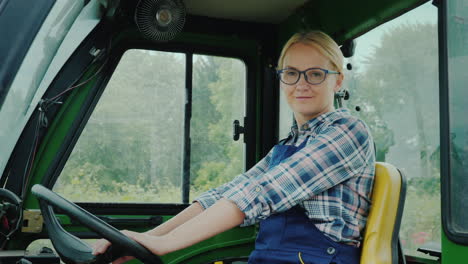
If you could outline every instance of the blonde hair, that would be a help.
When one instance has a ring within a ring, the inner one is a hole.
[[[335,71],[342,73],[343,69],[343,62],[344,60],[343,55],[339,47],[335,41],[329,36],[325,33],[321,31],[310,31],[308,32],[302,32],[294,34],[286,43],[283,47],[279,58],[278,65],[278,69],[282,69],[285,55],[287,51],[293,44],[300,43],[311,46],[315,48],[323,55],[330,60],[331,64]]]

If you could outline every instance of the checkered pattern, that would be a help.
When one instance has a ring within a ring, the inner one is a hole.
[[[299,205],[305,209],[307,215],[323,233],[334,241],[357,245],[362,238],[361,234],[365,226],[370,205],[370,196],[373,184],[375,165],[375,156],[373,144],[373,140],[365,123],[351,115],[347,109],[339,109],[320,116],[303,125],[300,132],[296,126],[292,128],[290,135],[286,141],[286,145],[299,145],[307,139],[306,146],[276,166],[269,166],[273,150],[264,158],[248,171],[237,176],[230,182],[206,192],[196,199],[204,208],[208,208],[218,200],[223,197],[234,202],[246,215],[243,226],[252,225],[274,213],[283,212],[295,206]]]

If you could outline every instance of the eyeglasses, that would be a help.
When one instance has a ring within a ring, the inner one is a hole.
[[[290,68],[287,68],[276,71],[280,79],[284,84],[291,85],[295,84],[299,81],[301,74],[304,74],[304,78],[309,84],[316,85],[322,83],[326,78],[327,74],[340,74],[340,72],[332,71],[320,68],[311,68],[301,71],[294,69]]]

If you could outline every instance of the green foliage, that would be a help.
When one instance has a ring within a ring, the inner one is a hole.
[[[360,111],[354,113],[367,123],[370,129],[373,137],[376,148],[376,161],[386,161],[386,156],[393,145],[395,145],[394,135],[393,131],[384,117],[384,113],[386,110],[381,107],[383,103],[381,94],[375,87],[375,80],[371,77],[367,71],[362,73],[352,74],[345,77],[348,79],[346,83],[347,89],[349,89],[351,94],[348,105],[358,105],[361,109]]]
[[[414,178],[409,178],[407,182],[408,185],[410,190],[415,192],[419,192],[420,194],[437,195],[440,193],[440,178],[438,177],[412,177]]]
[[[136,123],[132,126],[122,126],[119,124],[102,124],[90,123],[70,158],[66,168],[63,172],[60,180],[68,182],[73,178],[81,178],[86,176],[96,182],[111,182],[109,181],[124,182],[134,184],[139,180],[143,180],[150,171],[150,165],[145,157],[147,157],[150,151],[149,146],[149,139],[145,137],[139,137],[138,134],[145,130],[146,125]],[[104,191],[113,188],[111,185],[100,185],[100,189]],[[131,175],[134,177],[127,177]]]
[[[403,24],[384,33],[380,43],[369,54],[365,61],[366,70],[356,76],[352,83],[359,91],[357,98],[353,99],[355,104],[359,104],[363,110],[362,118],[368,122],[374,134],[379,151],[387,152],[394,143],[394,135],[397,131],[401,134],[406,132],[407,139],[405,143],[419,153],[419,157],[421,165],[421,176],[428,177],[435,176],[435,168],[439,166],[431,161],[430,156],[438,148],[438,84],[437,80],[438,72],[438,65],[437,26],[432,24]],[[416,127],[416,134],[408,133],[410,125]],[[384,157],[383,153],[377,153],[380,158]],[[407,124],[409,119],[414,124]]]
[[[436,177],[425,178],[412,178],[408,180],[408,186],[404,214],[400,230],[400,238],[406,253],[413,255],[417,255],[416,250],[424,244],[430,242],[441,242],[440,195],[440,179]]]
[[[218,82],[219,78],[216,70],[219,66],[219,62],[213,56],[203,56],[197,55],[194,60],[193,75],[192,112],[191,131],[191,146],[192,150],[191,161],[191,176],[192,181],[197,177],[196,175],[204,162],[211,162],[221,155],[223,151],[223,147],[220,145],[212,144],[208,136],[210,129],[209,124],[218,122],[221,118],[221,114],[217,111],[215,107],[211,102],[212,91],[208,87],[210,83]]]
[[[88,174],[82,174],[72,178],[71,181],[66,184],[61,184],[54,187],[55,191],[61,194],[66,198],[72,201],[81,202],[109,202],[154,203],[172,203],[181,201],[181,196],[180,187],[169,184],[144,184],[140,182],[132,184],[122,182],[110,181],[106,182],[110,188],[105,189],[100,181],[92,178],[92,175]]]
[[[203,86],[206,89],[205,94],[210,96],[207,99],[210,109],[217,113],[216,118],[208,119],[200,116],[196,118],[194,124],[199,123],[204,124],[207,129],[204,134],[199,134],[199,138],[192,137],[192,142],[197,139],[204,143],[199,146],[211,153],[205,156],[201,156],[199,152],[192,152],[201,159],[200,162],[193,162],[198,169],[193,171],[192,176],[193,187],[203,190],[210,189],[228,181],[238,174],[242,172],[243,166],[243,146],[241,142],[236,142],[232,140],[232,124],[233,120],[238,119],[242,120],[244,116],[244,98],[243,100],[245,85],[245,68],[241,61],[217,57],[208,57],[204,56],[199,59],[205,61],[203,72],[211,72],[217,76]]]
[[[181,202],[180,185],[181,187],[184,131],[185,80],[184,61],[181,55],[169,53],[138,50],[129,50],[124,55],[73,151],[54,189],[74,201]],[[241,142],[233,142],[231,133],[232,121],[236,119],[242,120],[244,116],[245,67],[240,61],[226,58],[196,55],[194,61],[191,129],[190,133],[191,145],[191,196],[225,182],[243,171],[243,146]]]
[[[406,254],[417,255],[416,249],[429,241],[440,242],[440,177],[438,119],[437,44],[437,26],[429,24],[405,24],[386,31],[380,42],[375,44],[374,49],[369,50],[368,57],[364,60],[365,67],[361,69],[359,64],[355,65],[355,73],[346,76],[347,84],[351,94],[349,105],[359,105],[362,111],[355,113],[366,122],[371,129],[377,148],[377,161],[389,161],[404,171],[408,180],[406,202],[400,232],[400,236]],[[407,160],[405,164],[400,164],[389,158],[390,150],[395,158],[395,153]]]

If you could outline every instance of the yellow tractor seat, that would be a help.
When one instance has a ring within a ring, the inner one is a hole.
[[[406,181],[400,171],[394,166],[388,163],[381,162],[377,162],[376,167],[374,184],[371,198],[372,202],[363,240],[361,258],[360,264],[391,264],[406,263],[399,242],[399,230],[403,211],[406,192]]]

